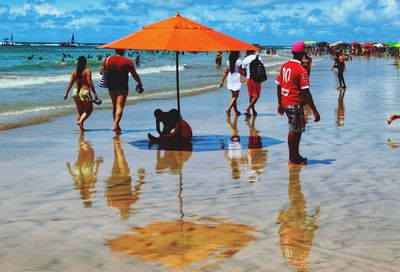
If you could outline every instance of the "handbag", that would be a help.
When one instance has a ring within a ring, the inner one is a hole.
[[[100,88],[101,87],[104,88],[108,88],[109,78],[109,72],[107,67],[108,61],[108,57],[106,61],[105,70],[104,68],[100,79],[98,84]]]

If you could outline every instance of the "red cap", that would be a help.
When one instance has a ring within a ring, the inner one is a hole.
[[[293,43],[292,48],[292,53],[304,53],[306,51],[306,47],[304,42],[302,41],[297,41]]]

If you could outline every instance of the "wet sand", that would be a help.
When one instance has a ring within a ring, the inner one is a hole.
[[[287,167],[287,119],[276,115],[276,87],[273,81],[276,75],[270,75],[257,106],[258,118],[246,121],[243,116],[228,119],[223,115],[231,93],[223,88],[215,92],[182,98],[182,116],[191,124],[195,136],[194,151],[161,151],[136,148],[135,142],[145,140],[148,132],[154,133],[153,112],[155,108],[169,109],[175,106],[175,100],[158,100],[127,106],[121,125],[124,133],[118,138],[110,131],[112,120],[110,110],[95,111],[85,126],[90,130],[81,136],[75,125],[75,116],[58,117],[47,123],[0,132],[1,152],[0,215],[0,271],[265,271],[398,271],[400,264],[400,214],[398,174],[400,142],[400,122],[395,121],[389,127],[385,119],[394,112],[400,112],[399,71],[390,59],[354,59],[347,63],[345,78],[348,89],[341,100],[336,75],[330,69],[332,62],[328,59],[314,62],[311,74],[311,90],[321,115],[320,123],[309,122],[301,144],[301,151],[309,160],[309,165],[302,167]],[[242,149],[228,150],[228,139],[233,134],[241,135]],[[257,144],[258,136],[276,140],[273,145],[264,139],[263,148],[247,149]],[[242,88],[239,100],[240,109],[244,111],[247,101],[246,88]],[[197,145],[214,147],[207,150],[195,151]]]

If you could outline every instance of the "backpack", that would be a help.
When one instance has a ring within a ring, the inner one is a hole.
[[[258,54],[255,59],[251,61],[250,66],[250,79],[254,80],[256,82],[260,83],[268,79],[267,78],[267,77],[264,65],[263,64],[259,59],[259,58]]]

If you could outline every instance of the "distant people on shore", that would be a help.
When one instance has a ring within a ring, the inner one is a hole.
[[[251,115],[250,111],[252,110],[252,114],[256,116],[257,116],[257,112],[255,109],[255,105],[258,100],[260,96],[261,86],[261,82],[258,82],[254,77],[255,75],[251,73],[251,65],[254,60],[255,62],[257,57],[259,61],[263,66],[263,64],[262,60],[260,56],[256,55],[254,50],[247,50],[246,53],[246,57],[243,59],[242,64],[242,69],[244,70],[241,70],[242,74],[246,76],[246,80],[247,84],[249,100],[249,104],[247,108],[245,113],[246,117],[250,117]],[[253,63],[253,65],[255,64],[257,63]]]
[[[231,51],[229,55],[229,59],[227,62],[227,67],[223,75],[220,83],[220,87],[222,87],[226,78],[227,78],[227,89],[231,91],[232,96],[226,112],[227,115],[230,116],[231,110],[233,108],[235,112],[235,115],[240,116],[241,112],[237,108],[237,101],[239,94],[241,86],[241,74],[239,73],[240,65],[241,67],[240,52],[238,51]]]
[[[309,77],[310,75],[312,63],[312,59],[308,54],[306,51],[305,54],[302,60],[301,61],[302,66],[307,70],[308,74]]]
[[[320,121],[320,116],[315,105],[309,89],[309,81],[306,69],[301,65],[301,61],[305,53],[306,49],[304,42],[300,41],[296,41],[292,46],[293,59],[286,62],[282,65],[279,73],[276,79],[277,86],[278,106],[278,112],[280,115],[287,114],[289,127],[288,137],[289,159],[288,164],[307,164],[307,158],[301,156],[299,152],[299,146],[302,134],[305,130],[305,126],[306,122],[304,114],[304,106],[307,102],[313,113],[315,122]]]
[[[108,86],[109,94],[111,98],[113,107],[113,115],[114,123],[112,129],[116,134],[122,134],[122,131],[119,125],[122,117],[129,90],[129,72],[137,83],[137,86],[141,88],[142,84],[141,80],[135,69],[135,67],[132,61],[124,57],[125,50],[121,49],[115,49],[116,55],[110,56],[104,61],[100,70],[101,75],[105,69],[108,71]]]
[[[140,55],[137,55],[135,59],[135,64],[139,66],[140,64]]]
[[[85,120],[90,116],[93,110],[93,104],[92,91],[94,96],[94,100],[98,98],[93,84],[91,70],[86,68],[87,59],[83,56],[79,56],[77,63],[77,67],[72,74],[64,96],[64,100],[67,100],[68,94],[72,86],[75,85],[72,96],[76,105],[77,111],[77,124],[81,131],[85,131],[84,124]]]
[[[192,142],[192,130],[189,124],[181,118],[181,117],[177,109],[173,109],[168,112],[165,112],[160,109],[157,109],[153,112],[156,119],[156,129],[159,134],[159,137],[156,137],[149,133],[148,132],[148,136],[150,144],[159,143],[179,143],[186,144]],[[161,131],[160,124],[164,125]]]
[[[335,68],[337,68],[338,72],[339,87],[337,88],[342,89],[342,88],[346,89],[346,86],[344,78],[345,64],[346,59],[344,55],[339,51],[336,51],[335,54],[334,59],[334,63],[332,67],[332,71]]]
[[[216,53],[215,62],[218,67],[220,67],[222,63],[222,53],[223,52],[219,51]]]

